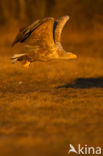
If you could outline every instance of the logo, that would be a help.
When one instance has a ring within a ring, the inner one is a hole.
[[[88,154],[92,154],[101,155],[102,154],[102,150],[101,147],[97,146],[99,147],[90,147],[86,145],[82,147],[79,143],[78,146],[77,150],[72,144],[69,144],[70,150],[69,148],[68,154],[72,153],[79,154],[86,154],[84,155]]]

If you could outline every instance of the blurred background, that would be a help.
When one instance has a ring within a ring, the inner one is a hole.
[[[12,156],[35,156],[64,156],[68,156],[69,143],[75,145],[76,148],[79,142],[83,146],[86,144],[92,146],[103,146],[103,0],[0,0],[0,156],[8,156],[8,152]],[[51,16],[52,17],[58,18],[65,15],[69,15],[70,19],[64,28],[62,35],[61,41],[65,50],[70,51],[78,55],[78,59],[73,61],[56,61],[52,63],[52,61],[48,62],[36,62],[31,65],[29,69],[24,69],[22,65],[18,63],[16,64],[12,64],[10,59],[18,50],[18,46],[22,46],[22,44],[18,44],[11,49],[11,44],[13,41],[20,28],[23,28],[38,19]]]
[[[45,17],[49,16],[58,17],[65,15],[70,15],[71,17],[71,24],[73,29],[79,31],[87,29],[90,29],[99,28],[100,25],[103,24],[103,0],[64,0],[66,1],[60,0],[51,0],[53,1],[45,0],[10,0],[12,1],[6,0],[1,0],[0,3],[0,22],[1,26],[6,24],[10,24],[12,25],[14,21],[21,23],[24,22],[32,22],[36,19]]]
[[[87,54],[87,50],[86,49],[87,47],[91,49],[91,50],[88,49],[88,54],[92,54],[94,53],[98,55],[102,55],[100,51],[102,37],[103,31],[103,0],[64,0],[66,1],[60,0],[14,0],[1,0],[0,3],[0,27],[2,38],[1,43],[4,46],[2,47],[9,46],[13,40],[19,29],[28,25],[35,21],[36,19],[51,16],[57,18],[61,16],[68,15],[71,17],[70,20],[66,26],[64,30],[62,42],[66,48],[75,51],[75,50],[84,55]],[[99,44],[98,54],[94,52],[94,48],[95,50],[97,48],[97,44]],[[78,46],[82,41],[83,45],[81,46],[86,46],[80,49]],[[92,45],[94,40],[96,44],[96,45]],[[1,54],[5,54],[2,49]],[[99,39],[100,42],[98,42],[98,37]],[[83,42],[85,42],[85,45],[84,44]]]

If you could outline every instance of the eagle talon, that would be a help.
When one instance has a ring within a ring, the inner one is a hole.
[[[28,62],[27,60],[26,63],[24,65],[25,68],[29,68],[30,64],[29,60]]]

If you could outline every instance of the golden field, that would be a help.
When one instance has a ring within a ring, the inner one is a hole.
[[[69,144],[73,144],[75,147],[79,144],[83,145],[87,144],[90,146],[102,146],[103,130],[103,56],[102,31],[96,31],[85,33],[76,33],[66,35],[67,31],[65,30],[62,37],[62,43],[64,47],[67,51],[72,51],[79,56],[77,60],[63,61],[35,62],[31,65],[29,69],[24,69],[22,65],[18,63],[16,64],[12,64],[10,58],[15,52],[17,49],[17,47],[11,48],[10,45],[16,33],[10,30],[8,34],[5,31],[4,27],[1,32],[0,47],[1,45],[0,56],[0,156],[7,156],[9,152],[10,156],[18,155],[21,156],[25,155],[32,156],[54,156],[63,156],[68,155]],[[21,47],[21,44],[17,45]]]

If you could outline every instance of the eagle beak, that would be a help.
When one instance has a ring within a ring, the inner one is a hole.
[[[71,53],[66,54],[68,55],[68,59],[77,59],[77,55],[74,54],[70,52]]]
[[[77,55],[74,54],[70,52],[64,52],[62,53],[63,55],[62,54],[61,59],[67,59],[65,60],[73,59],[77,59]]]

